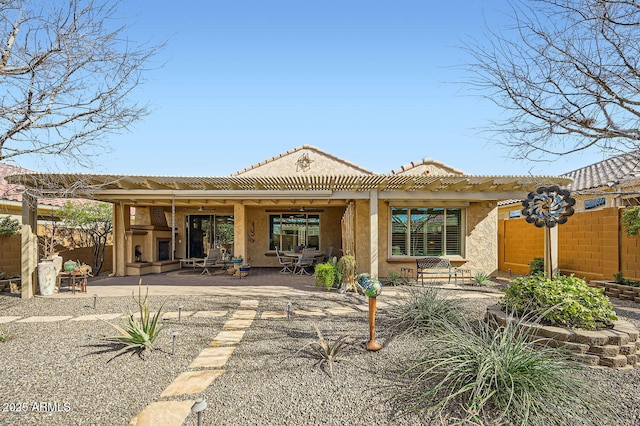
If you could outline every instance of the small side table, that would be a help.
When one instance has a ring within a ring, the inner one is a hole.
[[[76,292],[76,288],[78,288],[78,291],[86,293],[87,280],[88,276],[87,274],[75,274],[67,272],[61,272],[59,275],[59,279],[58,288],[60,288],[62,284],[63,280],[66,280],[73,294]]]

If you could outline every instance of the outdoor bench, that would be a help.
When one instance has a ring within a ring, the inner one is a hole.
[[[425,275],[436,275],[440,276],[447,275],[449,284],[452,276],[456,277],[456,269],[451,264],[448,258],[438,257],[425,257],[416,259],[416,280],[420,279],[421,282],[424,286],[424,279]]]

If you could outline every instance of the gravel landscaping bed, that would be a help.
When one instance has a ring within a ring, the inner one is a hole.
[[[223,369],[227,371],[201,394],[166,398],[162,400],[184,400],[202,397],[209,403],[204,415],[204,425],[338,425],[351,424],[386,425],[453,424],[453,418],[433,419],[424,414],[404,412],[392,397],[403,391],[397,380],[397,374],[419,355],[422,342],[419,338],[394,335],[389,331],[388,309],[379,308],[376,337],[383,346],[380,352],[369,352],[362,347],[368,338],[368,314],[356,307],[367,304],[363,295],[312,292],[307,299],[260,298],[256,318]],[[184,315],[180,323],[176,318],[166,322],[155,351],[144,359],[127,354],[113,359],[114,347],[105,344],[103,338],[116,333],[105,321],[62,321],[50,323],[16,323],[0,324],[9,334],[7,341],[0,344],[0,425],[125,425],[151,402],[161,400],[159,396],[211,341],[234,312],[240,308],[240,302],[253,297],[150,297],[150,309],[155,309],[165,300],[164,311],[177,311],[182,304],[184,313],[195,311],[226,311],[225,316],[201,318]],[[119,313],[135,306],[131,298],[101,298],[93,310],[93,298],[59,299],[36,298],[29,301],[0,295],[0,316],[81,315]],[[640,400],[638,390],[640,367],[625,370],[585,368],[584,377],[604,392],[616,415],[610,424],[636,426],[640,418]],[[331,342],[344,332],[348,334],[349,348],[334,366],[332,377],[327,366],[310,353],[308,344],[317,340],[314,323]],[[294,310],[318,310],[341,306],[355,308],[355,313],[309,317],[294,314],[291,319],[260,319],[264,311],[286,311],[288,301]],[[495,303],[496,298],[462,298],[467,313],[474,318],[482,318],[487,306]],[[175,355],[171,355],[172,345],[170,332],[179,331]],[[196,425],[196,415],[190,415],[184,425]],[[627,317],[636,327],[640,327],[639,318]],[[386,302],[384,291],[378,302]],[[111,323],[122,324],[122,318]]]

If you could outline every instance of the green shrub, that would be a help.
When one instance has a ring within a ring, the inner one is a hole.
[[[598,397],[589,384],[580,380],[576,372],[584,368],[550,347],[533,347],[519,322],[511,317],[503,328],[484,322],[471,323],[464,321],[457,324],[445,324],[441,333],[429,336],[423,346],[425,351],[420,360],[407,369],[402,377],[408,380],[399,397],[410,409],[433,411],[450,418],[457,416],[467,417],[464,421],[454,424],[514,424],[525,425],[608,424],[586,420],[585,416],[597,417],[602,415],[599,409]]]
[[[441,324],[447,322],[456,323],[462,316],[462,311],[460,303],[458,300],[446,298],[440,294],[439,290],[435,288],[427,288],[419,290],[414,290],[405,303],[392,307],[389,314],[394,327],[406,333],[425,333],[438,329]]]
[[[158,311],[151,315],[148,303],[148,289],[143,299],[141,295],[141,286],[142,280],[139,281],[139,293],[137,298],[133,297],[134,301],[137,303],[140,316],[140,319],[136,319],[129,309],[127,317],[127,321],[124,328],[110,323],[120,334],[119,335],[106,338],[107,341],[124,345],[124,347],[117,352],[112,359],[128,351],[133,351],[140,354],[152,351],[154,348],[154,344],[162,328],[157,325],[161,315],[163,304],[159,307]]]
[[[620,284],[636,287],[640,287],[640,282],[634,281],[630,279],[624,278],[623,274],[622,272],[618,272],[613,275],[614,277],[615,283]]]
[[[535,257],[529,264],[530,271],[530,275],[542,274],[545,272],[544,265],[544,258],[540,257]]]
[[[316,286],[320,286],[325,288],[329,291],[336,285],[340,284],[341,279],[341,275],[336,266],[333,262],[326,262],[315,266],[315,270],[314,274]]]
[[[500,302],[502,307],[519,315],[531,315],[553,325],[592,329],[607,325],[612,321],[617,319],[612,305],[607,297],[603,295],[604,289],[589,287],[584,280],[571,276],[557,276],[550,280],[546,275],[537,275],[517,278],[511,282]]]
[[[8,337],[8,330],[3,328],[0,328],[0,343],[3,343],[7,341]]]
[[[21,225],[19,221],[9,216],[5,216],[0,219],[0,235],[6,235],[10,236],[19,234],[21,229]]]
[[[640,205],[635,207],[627,208],[622,212],[622,223],[626,233],[630,236],[636,236],[640,234]]]
[[[405,284],[405,280],[399,272],[394,270],[390,270],[387,278],[384,282],[384,285],[395,286]]]
[[[615,283],[620,284],[624,284],[625,280],[621,271],[619,271],[613,275],[614,277]]]

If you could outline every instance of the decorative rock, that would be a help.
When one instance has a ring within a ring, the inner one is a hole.
[[[548,338],[561,341],[571,341],[574,337],[575,333],[570,330],[564,328],[558,327],[549,326],[545,326],[538,329],[537,335]],[[578,343],[588,343],[584,342],[578,341]]]
[[[620,348],[620,354],[623,355],[632,355],[636,353],[637,349],[635,343],[629,343],[631,344],[621,345]]]
[[[605,345],[603,346],[591,346],[588,351],[588,352],[592,354],[596,354],[605,357],[614,357],[620,355],[620,346],[616,345]]]
[[[597,331],[593,331],[578,329],[576,329],[574,333],[574,341],[579,343],[583,343],[587,344],[591,346],[602,346],[606,344],[608,340],[607,336],[601,332]]]
[[[620,330],[606,330],[600,331],[608,337],[607,344],[614,345],[622,345],[627,344],[630,340],[629,334],[624,332],[618,331]]]
[[[596,355],[582,354],[571,354],[570,356],[577,361],[581,362],[582,363],[594,366],[598,365],[600,359],[601,358]]]
[[[638,354],[631,354],[629,355],[625,355],[627,359],[627,365],[634,366],[640,362],[640,356],[639,358]]]
[[[625,367],[627,364],[627,356],[623,355],[616,355],[618,356],[610,357],[600,357],[600,365],[611,367]]]

